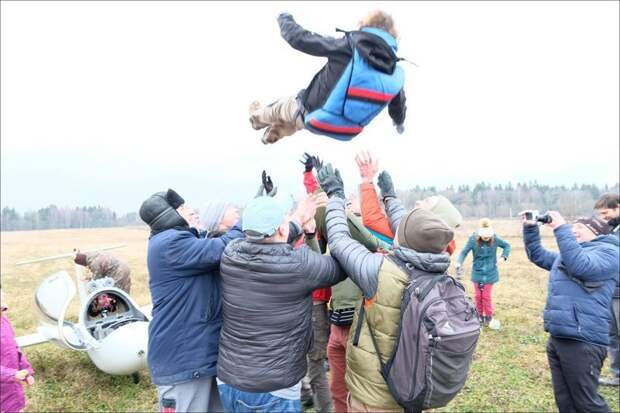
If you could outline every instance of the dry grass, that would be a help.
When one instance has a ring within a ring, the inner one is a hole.
[[[500,332],[484,330],[466,387],[444,411],[555,411],[545,352],[546,335],[542,326],[542,313],[546,296],[547,274],[528,262],[524,251],[518,221],[495,222],[496,231],[514,248],[509,262],[500,264],[500,281],[493,290],[497,317],[503,322]],[[140,305],[150,302],[145,264],[147,231],[141,228],[66,230],[2,233],[1,242],[1,264],[2,284],[10,309],[9,316],[19,336],[36,330],[37,316],[33,300],[33,294],[39,282],[49,274],[63,269],[72,272],[71,260],[52,262],[20,267],[13,265],[20,260],[70,252],[75,246],[84,249],[121,243],[127,244],[126,248],[114,252],[132,267],[132,296]],[[37,371],[37,385],[27,392],[29,403],[26,411],[156,411],[156,393],[145,371],[140,385],[133,385],[129,377],[113,377],[98,373],[85,355],[46,344],[26,349],[27,354]],[[468,222],[457,235],[457,247],[462,247],[475,226],[476,222]],[[612,409],[617,410],[620,403],[618,392],[611,389],[601,389]],[[556,247],[548,229],[543,231],[543,242],[550,248]],[[471,263],[470,256],[464,265],[468,274]],[[471,283],[465,283],[469,293],[473,293]]]

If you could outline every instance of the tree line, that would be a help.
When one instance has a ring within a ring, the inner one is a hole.
[[[416,201],[437,194],[447,197],[461,212],[465,218],[478,218],[482,217],[499,218],[514,218],[523,209],[535,209],[540,211],[557,210],[567,217],[591,214],[594,204],[603,192],[618,192],[620,188],[618,183],[611,187],[607,186],[601,187],[592,184],[574,185],[572,187],[543,185],[536,182],[501,185],[493,185],[482,182],[472,186],[467,185],[451,186],[440,190],[433,186],[427,187],[418,186],[397,192],[407,208],[413,208]],[[116,227],[142,224],[136,211],[120,216],[107,207],[95,206],[68,208],[52,205],[35,211],[28,211],[21,214],[13,208],[7,206],[2,209],[0,226],[3,231],[75,228]]]
[[[6,206],[2,209],[0,226],[2,231],[32,230],[51,229],[80,228],[113,227],[134,225],[142,223],[139,218],[137,213],[133,212],[119,216],[117,213],[106,207],[98,206],[77,207],[73,208],[63,207],[58,207],[55,205],[50,205],[35,211],[28,211],[21,214],[13,208]]]
[[[450,200],[457,208],[465,218],[478,218],[482,217],[497,218],[515,218],[521,210],[532,209],[543,212],[549,210],[557,210],[567,217],[573,217],[592,214],[595,201],[605,192],[618,192],[620,187],[617,182],[612,188],[607,185],[600,187],[593,184],[574,185],[570,187],[562,185],[558,186],[543,185],[535,182],[500,185],[493,185],[482,182],[473,186],[463,185],[457,187],[451,186],[439,191],[434,187],[422,187],[418,186],[404,191],[398,191],[407,208],[412,208],[416,201],[432,195],[441,194]]]

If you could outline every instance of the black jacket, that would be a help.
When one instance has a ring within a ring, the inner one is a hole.
[[[343,280],[346,276],[333,258],[312,251],[305,245],[297,249],[286,243],[268,244],[252,242],[247,240],[237,240],[228,245],[222,257],[220,268],[222,279],[223,325],[221,331],[217,375],[223,382],[243,391],[260,393],[273,391],[290,387],[299,382],[307,372],[306,356],[312,345],[312,291],[317,288],[330,286]]]
[[[307,114],[322,107],[329,95],[353,57],[352,44],[356,47],[359,53],[376,69],[382,71],[393,70],[397,59],[390,47],[379,37],[372,34],[359,31],[351,33],[351,44],[346,36],[339,38],[326,37],[306,30],[296,23],[293,17],[289,14],[283,13],[278,18],[281,35],[292,47],[304,53],[319,57],[328,57],[328,62],[314,77],[306,89],[301,90],[298,96]],[[389,103],[388,112],[395,124],[403,124],[406,116],[406,100],[404,90],[401,90],[399,94]]]

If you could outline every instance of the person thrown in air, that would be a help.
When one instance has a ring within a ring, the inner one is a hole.
[[[306,129],[313,133],[344,141],[351,140],[363,130],[386,106],[398,133],[403,134],[406,111],[403,69],[397,64],[400,59],[396,56],[398,35],[392,17],[383,11],[377,10],[370,13],[359,22],[359,30],[347,32],[340,38],[327,37],[308,31],[298,25],[291,14],[281,13],[278,19],[282,37],[294,48],[307,54],[328,59],[324,67],[314,76],[309,85],[295,96],[283,97],[263,108],[257,100],[250,105],[250,123],[255,130],[265,129],[262,139],[263,144],[273,143],[302,129]]]

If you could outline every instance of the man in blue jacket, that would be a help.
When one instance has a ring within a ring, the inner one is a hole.
[[[609,307],[614,289],[619,281],[619,238],[609,234],[609,225],[595,218],[580,218],[571,227],[558,212],[549,211],[552,221],[547,225],[552,228],[559,248],[559,253],[546,250],[541,244],[539,230],[536,222],[524,220],[523,232],[527,257],[536,265],[550,272],[547,301],[544,313],[544,329],[550,333],[547,351],[556,403],[560,412],[610,412],[609,406],[598,393],[598,382],[609,339]]]
[[[309,55],[327,58],[327,63],[313,78],[308,86],[295,96],[283,98],[263,108],[255,101],[250,107],[250,123],[255,130],[266,129],[261,140],[265,144],[273,143],[304,128],[315,134],[325,135],[338,140],[350,140],[362,131],[386,106],[398,133],[403,133],[406,110],[404,89],[404,72],[397,64],[399,59],[396,55],[398,37],[392,17],[383,11],[377,10],[370,13],[359,22],[359,30],[348,33],[339,38],[326,37],[306,30],[296,23],[292,15],[285,13],[279,14],[278,21],[282,37],[294,48]]]
[[[244,237],[239,223],[219,238],[200,238],[196,229],[189,226],[192,211],[175,191],[170,189],[166,192],[155,193],[144,202],[140,209],[140,217],[152,229],[148,243],[147,263],[149,274],[149,286],[153,304],[152,319],[149,325],[148,363],[153,383],[157,386],[161,410],[181,412],[194,411],[222,411],[215,379],[220,330],[222,323],[219,265],[221,256],[227,244],[234,239]]]

